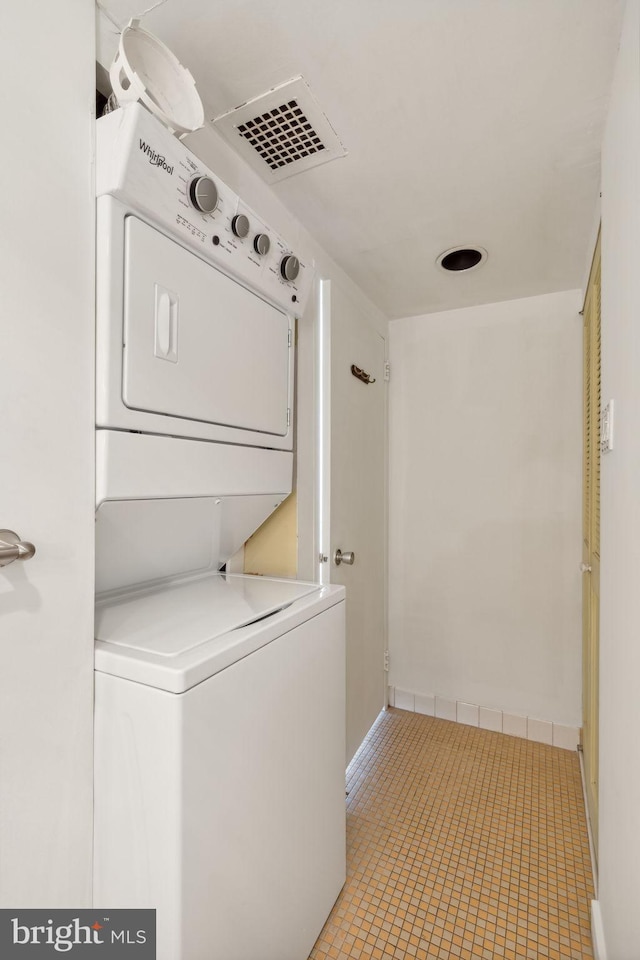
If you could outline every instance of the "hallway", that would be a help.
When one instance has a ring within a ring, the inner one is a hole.
[[[496,958],[532,960],[589,960],[592,956],[588,903],[594,895],[578,755],[570,751],[392,708],[379,717],[347,772],[348,871],[346,884],[311,954],[310,960],[340,960],[364,958],[492,960]]]

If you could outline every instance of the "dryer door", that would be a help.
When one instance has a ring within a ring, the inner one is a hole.
[[[285,436],[288,430],[290,369],[289,317],[166,236],[131,215],[125,222],[125,257],[123,403],[129,408],[173,417],[261,432],[267,435]]]

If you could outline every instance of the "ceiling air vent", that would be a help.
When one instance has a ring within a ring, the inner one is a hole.
[[[299,77],[289,81],[213,120],[215,126],[244,158],[268,181],[277,182],[333,159],[345,156],[346,152],[328,120],[316,102],[303,78]]]

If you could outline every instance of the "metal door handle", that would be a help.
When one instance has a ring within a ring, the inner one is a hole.
[[[591,565],[584,562],[581,562],[580,567],[580,572],[584,573],[589,572],[591,572],[592,568]]]
[[[35,546],[31,543],[26,541],[22,541],[16,533],[10,530],[4,529],[0,529],[0,567],[6,566],[16,560],[27,560],[33,557],[36,551]]]
[[[342,563],[349,565],[353,565],[355,560],[355,553],[352,551],[343,553],[340,548],[337,548],[334,553],[334,563],[338,566]]]

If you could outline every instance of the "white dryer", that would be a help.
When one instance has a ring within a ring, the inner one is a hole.
[[[291,490],[293,431],[293,326],[308,297],[312,272],[269,227],[138,104],[98,120],[97,541],[96,551],[95,906],[157,908],[158,960],[305,960],[345,879],[344,730],[344,593],[341,587],[229,574],[225,562]]]

